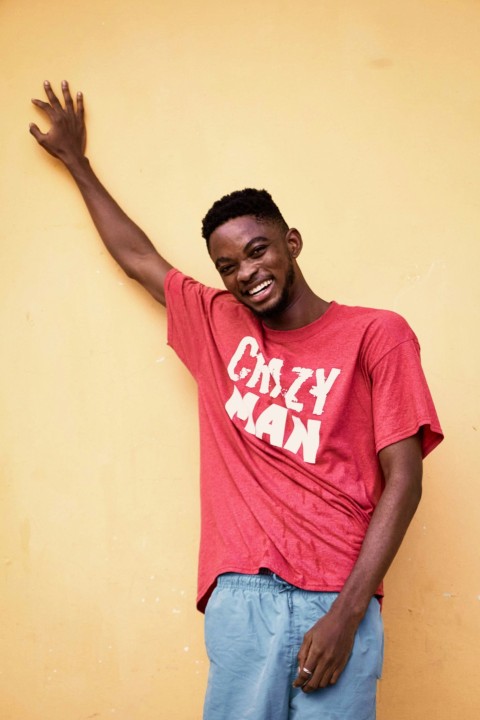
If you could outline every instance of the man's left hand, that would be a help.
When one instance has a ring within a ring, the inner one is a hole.
[[[299,672],[293,684],[294,687],[299,687],[306,693],[335,684],[346,665],[349,659],[353,646],[355,634],[359,623],[351,620],[346,622],[344,618],[340,617],[334,607],[323,617],[305,634],[302,645],[298,654]]]

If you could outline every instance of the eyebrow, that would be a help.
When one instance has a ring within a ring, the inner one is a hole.
[[[268,238],[261,236],[256,236],[248,241],[244,247],[242,251],[246,253],[250,249],[251,245],[259,241],[268,241]],[[218,270],[218,266],[223,263],[232,261],[232,258],[223,256],[220,257],[215,260],[215,266]]]

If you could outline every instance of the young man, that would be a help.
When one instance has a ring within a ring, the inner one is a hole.
[[[381,670],[383,635],[379,606],[383,578],[398,549],[421,496],[422,458],[442,440],[442,433],[421,367],[418,342],[406,322],[395,313],[329,303],[314,294],[296,263],[302,248],[301,234],[287,224],[268,193],[251,189],[235,192],[216,202],[202,221],[209,254],[228,292],[209,288],[183,275],[162,258],[142,231],[122,211],[95,176],[84,154],[86,141],[81,93],[74,106],[67,83],[63,83],[64,108],[46,82],[47,102],[33,100],[50,118],[51,127],[45,135],[33,124],[30,132],[47,151],[61,160],[73,176],[106,247],[129,276],[138,280],[168,311],[168,340],[198,382],[200,412],[202,529],[200,554],[198,608],[206,611],[206,643],[211,664],[204,715],[207,720],[372,720],[375,716],[376,682]]]

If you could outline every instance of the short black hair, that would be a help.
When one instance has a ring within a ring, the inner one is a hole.
[[[288,231],[288,226],[279,209],[268,192],[264,189],[260,190],[251,188],[231,192],[215,202],[204,217],[202,223],[202,235],[208,245],[210,236],[218,227],[229,220],[246,215],[254,216],[257,220],[266,220],[280,224]]]

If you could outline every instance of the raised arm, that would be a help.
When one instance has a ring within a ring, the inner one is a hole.
[[[76,109],[66,80],[61,84],[65,107],[61,103],[53,91],[49,82],[45,81],[44,86],[48,102],[37,99],[32,100],[33,104],[45,112],[51,122],[51,128],[43,134],[35,123],[30,124],[30,131],[37,141],[47,152],[61,161],[71,174],[80,191],[96,227],[107,249],[129,277],[136,280],[160,303],[165,304],[164,281],[167,273],[172,267],[158,252],[145,234],[124,212],[110,195],[94,173],[85,154],[86,142],[86,130],[84,120],[84,107],[82,93],[78,92],[76,98]]]

